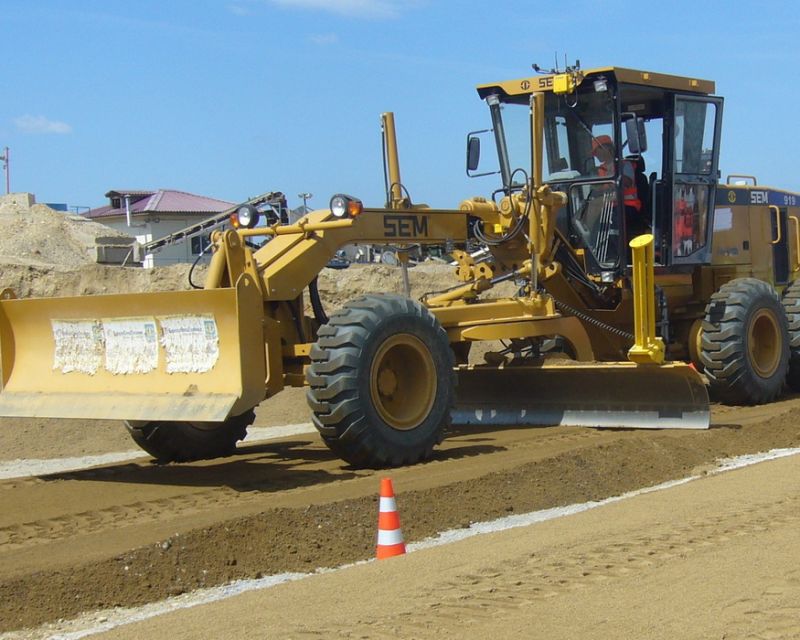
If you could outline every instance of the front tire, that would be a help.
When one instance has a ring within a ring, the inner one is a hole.
[[[788,322],[788,334],[790,355],[786,383],[794,391],[800,391],[800,281],[795,281],[784,290],[782,301]]]
[[[752,278],[739,278],[726,283],[711,297],[702,326],[701,357],[713,397],[727,403],[752,405],[772,402],[781,392],[787,376],[789,356],[788,324],[785,309],[771,284]]]
[[[144,450],[155,458],[158,463],[184,462],[228,456],[234,453],[237,442],[245,438],[248,426],[255,420],[255,413],[251,410],[239,416],[232,417],[221,423],[200,423],[173,421],[125,422],[126,427],[133,440]]]
[[[423,305],[401,296],[391,295],[366,295],[350,302],[331,316],[329,323],[320,328],[317,341],[311,351],[312,363],[307,371],[307,399],[313,413],[312,419],[327,445],[344,460],[354,466],[376,468],[412,464],[429,457],[435,445],[441,442],[445,428],[449,423],[454,391],[454,357],[445,332],[437,320]]]

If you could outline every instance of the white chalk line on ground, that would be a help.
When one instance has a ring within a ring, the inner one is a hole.
[[[323,568],[307,573],[283,573],[256,579],[239,580],[222,586],[198,590],[135,608],[116,608],[84,614],[72,620],[47,624],[35,629],[8,632],[0,635],[0,640],[75,640],[178,610],[219,601],[250,591],[265,589],[289,582],[344,569],[374,561],[365,560],[332,568]],[[452,543],[475,536],[531,525],[587,511],[642,495],[656,492],[692,482],[708,475],[715,475],[763,462],[800,454],[800,448],[783,448],[757,454],[750,454],[719,461],[717,467],[702,475],[697,475],[648,487],[598,501],[593,501],[500,518],[492,521],[474,523],[466,528],[442,532],[429,538],[407,545],[407,551],[411,552]]]
[[[0,462],[0,480],[6,479],[27,477],[84,470],[96,466],[118,463],[148,456],[148,454],[140,449],[126,451],[86,456],[48,459],[19,459]],[[243,443],[248,444],[315,432],[314,426],[310,422],[270,427],[251,427]]]

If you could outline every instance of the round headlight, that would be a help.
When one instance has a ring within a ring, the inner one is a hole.
[[[331,199],[330,206],[331,213],[335,216],[340,218],[347,215],[347,205],[348,203],[347,198],[341,195],[336,195]]]
[[[251,228],[255,227],[259,219],[259,213],[255,206],[249,205],[244,205],[238,208],[237,214],[240,227]]]

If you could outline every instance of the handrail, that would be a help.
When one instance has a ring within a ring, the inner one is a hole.
[[[777,230],[777,238],[769,242],[774,245],[779,243],[782,239],[781,228],[781,218],[780,211],[778,207],[774,205],[769,205],[770,210],[774,211],[775,215],[776,224]]]
[[[293,224],[276,224],[268,226],[236,230],[240,237],[273,236],[308,233],[320,231],[350,227],[354,224],[354,219],[349,217],[317,222],[308,222],[303,219]]]
[[[790,222],[794,222],[795,228],[795,264],[792,271],[797,271],[800,267],[800,221],[797,216],[788,216]]]

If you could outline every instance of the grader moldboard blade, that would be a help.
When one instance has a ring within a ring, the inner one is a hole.
[[[596,427],[705,429],[709,427],[709,397],[702,379],[693,368],[685,364],[645,365],[621,362],[599,364],[496,368],[478,367],[461,369],[458,374],[456,407],[452,414],[453,424],[503,426],[514,425],[556,425]]]
[[[235,288],[173,292],[34,299],[3,299],[0,303],[0,352],[2,367],[2,391],[0,395],[0,416],[219,422],[250,409],[264,398],[265,357],[261,319],[263,314],[262,297],[256,283],[248,276],[241,276]]]

